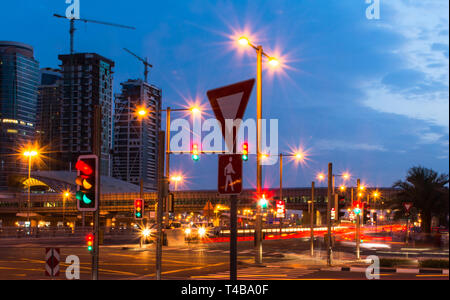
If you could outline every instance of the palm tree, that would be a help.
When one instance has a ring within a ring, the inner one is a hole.
[[[419,167],[414,167],[409,170],[405,181],[397,181],[393,186],[394,188],[398,188],[399,192],[395,200],[397,207],[400,208],[404,202],[411,202],[421,215],[422,223],[422,231],[430,234],[432,217],[436,216],[442,219],[447,218],[449,213],[449,190],[448,188],[449,178],[448,174],[439,174],[433,170],[418,166]]]

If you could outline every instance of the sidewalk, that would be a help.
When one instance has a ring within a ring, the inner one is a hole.
[[[311,257],[308,251],[302,254],[286,254],[284,260],[276,263],[265,263],[263,267],[272,268],[277,267],[291,269],[306,269],[320,271],[353,272],[366,273],[367,267],[372,263],[363,258],[360,260],[356,260],[353,254],[341,252],[333,252],[333,266],[327,266],[326,255],[326,251],[320,250],[315,252],[315,257]],[[381,273],[424,274],[440,274],[449,275],[449,269],[439,269],[421,268],[412,265],[410,266],[401,266],[393,268],[380,268]]]

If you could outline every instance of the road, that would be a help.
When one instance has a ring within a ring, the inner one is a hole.
[[[239,242],[239,279],[255,280],[307,279],[362,279],[366,279],[364,273],[359,273],[328,271],[323,270],[325,258],[319,244],[317,248],[318,259],[310,261],[303,259],[301,255],[308,251],[309,243],[299,239],[295,240],[264,241],[264,268],[253,266],[254,255],[252,242]],[[195,280],[208,279],[228,279],[229,261],[228,243],[215,243],[213,244],[195,244],[178,247],[163,247],[163,263],[162,278],[167,279],[191,279]],[[110,245],[101,247],[99,279],[125,279],[150,280],[155,278],[155,253],[153,245],[147,245],[148,249],[141,249],[136,245]],[[24,244],[0,245],[0,280],[19,279],[49,279],[44,276],[44,257],[45,247],[51,245]],[[61,279],[65,278],[65,270],[67,266],[64,262],[68,255],[77,255],[80,259],[81,279],[90,279],[91,256],[84,246],[64,245],[52,245],[61,248]],[[382,279],[448,279],[448,275],[382,274]],[[336,260],[353,258],[353,252],[335,252]],[[365,254],[363,249],[363,256],[371,254],[369,250]]]

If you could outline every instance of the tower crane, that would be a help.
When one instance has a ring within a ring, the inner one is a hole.
[[[148,83],[147,79],[148,79],[149,70],[147,69],[152,68],[153,68],[153,65],[149,63],[147,58],[144,59],[140,57],[131,51],[125,48],[123,49],[135,57],[139,60],[144,64],[144,74],[145,82]]]
[[[70,31],[69,29],[70,37],[70,55],[74,54],[74,34],[76,29],[75,28],[75,21],[78,21],[86,23],[94,23],[103,25],[119,27],[133,30],[137,29],[134,27],[128,26],[112,23],[93,20],[86,19],[82,19],[68,18],[64,16],[57,14],[53,14],[54,17],[66,19],[70,21]]]

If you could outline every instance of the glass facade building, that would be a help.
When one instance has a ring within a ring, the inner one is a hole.
[[[142,177],[144,188],[148,191],[157,190],[158,156],[158,133],[161,127],[161,114],[162,90],[141,80],[129,80],[126,82],[122,83],[122,93],[116,96],[115,103],[114,128],[114,136],[113,169],[112,176],[118,179],[134,184],[139,185]],[[149,115],[141,121],[136,115],[136,108],[142,106],[148,109]]]
[[[62,96],[61,119],[61,144],[60,142],[61,161],[66,163],[66,170],[74,166],[79,156],[94,153],[93,148],[94,138],[93,134],[94,122],[94,109],[95,105],[100,105],[102,114],[101,125],[102,129],[101,134],[101,155],[100,159],[102,175],[110,175],[111,165],[112,136],[113,72],[114,62],[106,58],[94,53],[79,53],[72,55],[59,55],[59,58],[62,62],[61,68],[62,76]]]
[[[39,63],[34,57],[34,52],[32,47],[28,45],[16,42],[0,41],[0,190],[6,190],[8,185],[8,176],[14,173],[26,172],[26,165],[18,157],[17,152],[21,147],[28,143],[34,142],[35,137],[37,98],[37,89],[40,82],[39,69]]]

